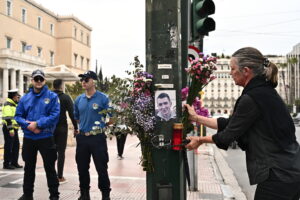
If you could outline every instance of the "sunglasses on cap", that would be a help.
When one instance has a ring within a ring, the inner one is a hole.
[[[82,81],[86,82],[89,82],[90,77],[82,77],[80,80],[80,82],[84,82]]]
[[[45,79],[44,78],[40,76],[37,76],[33,78],[35,82],[43,82]]]

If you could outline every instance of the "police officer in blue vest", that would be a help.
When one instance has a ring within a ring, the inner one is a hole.
[[[79,121],[79,132],[76,136],[77,145],[76,150],[76,159],[79,176],[80,185],[79,185],[81,194],[78,200],[90,200],[90,196],[89,192],[90,188],[90,176],[89,172],[91,156],[93,157],[94,162],[98,175],[98,187],[102,194],[102,200],[110,200],[110,182],[108,174],[108,164],[109,158],[107,148],[106,136],[103,129],[106,126],[104,118],[103,111],[109,108],[109,98],[104,93],[97,91],[95,87],[97,76],[95,72],[91,71],[89,71],[79,75],[82,86],[85,90],[85,93],[77,97],[74,104],[74,113],[75,119]]]

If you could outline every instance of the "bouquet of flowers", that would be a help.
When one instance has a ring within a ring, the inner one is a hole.
[[[126,71],[128,75],[132,76],[132,78],[120,79],[121,78],[112,77],[112,83],[110,87],[110,91],[108,93],[111,98],[114,108],[113,117],[116,124],[123,124],[126,128],[119,130],[123,133],[127,133],[134,134],[139,138],[142,152],[141,163],[144,171],[151,172],[153,171],[152,158],[150,146],[151,141],[150,140],[154,129],[155,119],[154,92],[154,88],[152,83],[153,75],[150,74],[144,71],[143,67],[140,63],[138,57],[135,57],[133,63],[130,64],[134,66],[134,71]]]
[[[186,98],[186,103],[190,105],[195,105],[196,110],[197,114],[199,114],[203,113],[201,110],[200,93],[205,86],[210,82],[216,78],[213,74],[213,72],[217,69],[216,64],[216,57],[204,56],[204,57],[197,59],[193,60],[190,67],[185,70],[188,74],[188,87],[183,89],[182,92],[182,98]],[[183,138],[185,138],[187,134],[188,133],[193,130],[193,126],[189,121],[188,117],[189,115],[186,109],[183,114],[183,120],[182,118],[183,128]],[[197,108],[199,108],[198,110],[197,112]],[[200,104],[200,109],[199,107]]]
[[[150,146],[151,138],[154,128],[155,121],[154,110],[154,92],[152,82],[153,77],[150,73],[140,71],[134,75],[133,88],[131,100],[131,105],[132,117],[130,118],[133,130],[136,134],[140,141],[141,148],[142,152],[141,164],[144,171],[153,172],[152,158]]]
[[[202,106],[202,104],[201,100],[199,96],[201,96],[205,93],[202,91],[198,94],[200,95],[196,97],[192,105],[193,105],[194,108],[196,113],[199,115],[203,116],[208,117],[209,115],[208,109]],[[186,87],[181,90],[181,92],[182,102],[186,102],[187,96],[188,98],[189,89],[190,88]]]

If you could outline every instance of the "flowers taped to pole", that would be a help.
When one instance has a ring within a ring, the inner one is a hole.
[[[204,56],[204,57],[193,60],[190,67],[186,69],[186,71],[188,75],[188,87],[183,89],[182,94],[182,98],[186,98],[186,103],[190,105],[193,105],[194,101],[198,99],[195,98],[201,99],[200,93],[207,84],[216,78],[213,74],[213,73],[217,68],[216,63],[217,59],[214,57],[208,56]],[[185,138],[187,134],[188,133],[193,130],[193,126],[188,119],[189,115],[186,109],[183,114],[183,117],[182,122],[184,127],[183,128],[183,138]]]
[[[116,123],[121,125],[125,125],[126,129],[119,130],[125,133],[129,133],[134,134],[139,138],[140,144],[142,154],[140,163],[142,166],[144,171],[151,172],[154,170],[153,167],[151,151],[151,139],[153,135],[155,120],[154,92],[154,88],[152,80],[154,76],[144,71],[144,67],[140,63],[138,57],[135,57],[133,63],[130,64],[134,66],[134,70],[130,71],[126,71],[130,78],[122,79],[113,77],[112,81],[113,83],[109,95],[115,108],[114,116]]]

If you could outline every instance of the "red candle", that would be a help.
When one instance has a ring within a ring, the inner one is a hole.
[[[183,124],[181,123],[175,123],[173,126],[173,141],[172,145],[176,145],[171,148],[174,150],[181,150],[182,148],[182,146],[180,146],[182,143],[182,136]],[[176,146],[177,145],[179,146]]]

